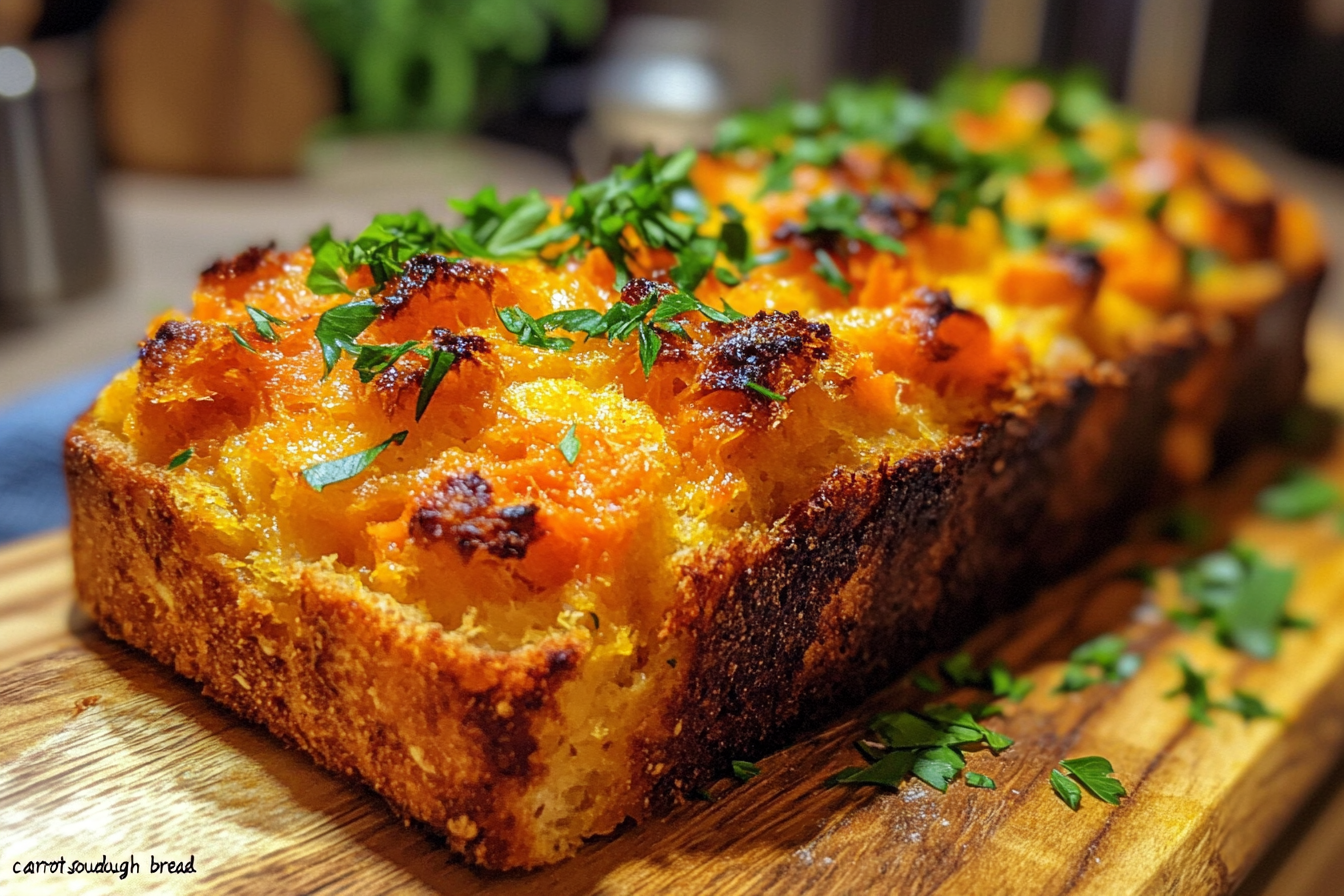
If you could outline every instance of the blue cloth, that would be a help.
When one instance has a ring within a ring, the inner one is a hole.
[[[89,407],[100,390],[116,373],[129,365],[130,358],[82,373],[0,407],[0,542],[65,525],[69,517],[63,470],[63,443],[65,434],[72,421]]]

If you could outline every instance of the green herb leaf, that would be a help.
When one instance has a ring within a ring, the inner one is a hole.
[[[350,479],[362,473],[392,444],[402,444],[408,435],[408,431],[399,431],[379,444],[347,456],[317,463],[304,469],[301,474],[306,482],[314,489],[320,492],[327,486]]]
[[[1018,678],[1014,676],[1002,660],[995,660],[988,670],[988,677],[990,689],[994,696],[1011,699],[1015,703],[1019,702],[1034,689],[1034,682],[1026,678]]]
[[[1069,772],[1095,797],[1112,805],[1119,805],[1119,798],[1127,795],[1124,785],[1113,777],[1114,769],[1109,761],[1099,755],[1062,760],[1059,764]]]
[[[428,365],[424,373],[417,398],[415,413],[415,421],[420,421],[441,382],[456,361],[456,354],[451,351],[435,348],[431,354]]]
[[[1282,713],[1269,708],[1259,696],[1237,689],[1231,698],[1214,704],[1216,708],[1222,709],[1239,714],[1247,722],[1262,718],[1275,719],[1282,718]]]
[[[1189,718],[1196,723],[1211,727],[1213,723],[1207,712],[1211,706],[1207,686],[1210,675],[1194,669],[1183,655],[1178,654],[1173,659],[1182,673],[1181,685],[1163,695],[1167,698],[1183,695],[1187,697],[1189,701],[1187,712]]]
[[[968,786],[978,788],[995,790],[996,784],[992,778],[983,774],[974,772],[967,772],[965,775],[965,781]]]
[[[810,270],[819,275],[824,281],[848,296],[853,286],[845,277],[830,254],[823,249],[816,249],[815,254],[817,260]]]
[[[497,308],[497,314],[507,331],[513,334],[521,345],[553,351],[568,351],[573,345],[574,340],[564,337],[551,337],[547,335],[545,325],[517,306]]]
[[[981,687],[985,679],[984,673],[976,667],[969,653],[963,651],[958,653],[942,662],[939,668],[950,683],[958,687]]]
[[[1251,548],[1235,545],[1230,549],[1203,555],[1182,568],[1180,577],[1183,594],[1194,601],[1195,611],[1179,611],[1195,620],[1208,619],[1213,621],[1216,635],[1221,642],[1261,659],[1271,658],[1277,654],[1280,630],[1288,626],[1286,605],[1295,581],[1295,570],[1272,566]]]
[[[916,671],[911,677],[911,682],[920,689],[932,694],[936,694],[940,692],[942,688],[938,681],[923,671]]]
[[[351,346],[357,350],[353,368],[359,375],[361,382],[366,383],[371,382],[376,376],[389,368],[404,355],[417,347],[418,343],[414,340],[395,345],[363,344]]]
[[[241,334],[236,327],[229,325],[228,330],[236,343],[250,353],[257,354],[257,349],[250,344]]]
[[[253,323],[260,338],[268,342],[276,342],[280,338],[273,328],[277,326],[281,327],[288,326],[288,322],[253,306],[244,304],[245,309]]]
[[[1257,510],[1266,515],[1280,520],[1302,520],[1318,515],[1338,505],[1341,497],[1339,489],[1332,483],[1305,467],[1296,467],[1289,470],[1278,483],[1260,492],[1256,501]]]
[[[312,235],[309,242],[314,261],[306,280],[306,284],[313,293],[319,295],[329,295],[339,293],[350,294],[350,290],[346,287],[341,269],[344,262],[343,245],[333,240],[329,225]]]
[[[582,445],[576,435],[576,424],[571,423],[558,444],[558,448],[568,464],[573,465],[578,457]]]
[[[167,464],[167,470],[173,470],[186,464],[194,455],[194,447],[189,447],[174,455]]]
[[[734,776],[740,781],[745,782],[761,774],[761,769],[752,762],[740,760],[733,760],[731,764]]]
[[[916,756],[913,752],[893,751],[868,767],[852,767],[844,769],[831,778],[830,783],[835,784],[855,785],[872,784],[897,789],[902,781],[912,770],[916,761]]]
[[[325,368],[324,379],[340,360],[343,351],[354,353],[360,351],[353,341],[368,328],[379,315],[379,306],[371,299],[363,299],[332,307],[322,314],[315,329],[315,336],[322,350]]]
[[[1050,780],[1051,785],[1055,792],[1071,810],[1077,811],[1081,805],[1082,791],[1076,783],[1056,769],[1051,771]]]
[[[765,386],[749,381],[745,385],[759,394],[772,401],[781,402],[787,401],[786,397],[769,389]]]
[[[1123,637],[1108,633],[1097,637],[1075,648],[1070,655],[1070,662],[1065,666],[1063,679],[1055,692],[1066,692],[1077,691],[1100,682],[1118,682],[1128,680],[1139,670],[1142,660],[1139,655],[1127,651],[1127,642]]]
[[[965,764],[964,760],[953,750],[947,747],[939,747],[919,752],[910,773],[932,787],[945,793],[951,781]]]

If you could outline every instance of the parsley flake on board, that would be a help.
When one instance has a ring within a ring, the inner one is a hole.
[[[1082,797],[1082,792],[1080,788],[1074,781],[1067,777],[1057,769],[1053,769],[1050,774],[1050,784],[1056,793],[1070,809],[1076,811],[1080,808]]]
[[[1231,698],[1214,702],[1208,694],[1208,682],[1213,676],[1195,669],[1184,656],[1179,654],[1172,658],[1182,673],[1181,685],[1163,695],[1169,699],[1184,694],[1189,700],[1187,714],[1191,720],[1206,726],[1215,724],[1208,713],[1212,709],[1227,711],[1241,716],[1247,722],[1263,718],[1274,719],[1281,718],[1281,714],[1267,706],[1259,696],[1240,689],[1235,689]]]
[[[190,461],[194,455],[194,447],[189,447],[174,455],[165,467],[169,470],[174,470]]]
[[[1277,483],[1261,491],[1255,500],[1258,511],[1275,519],[1294,521],[1312,518],[1339,505],[1341,496],[1339,489],[1331,482],[1305,467],[1298,466],[1288,469]]]
[[[1196,723],[1210,727],[1214,724],[1208,714],[1211,704],[1208,692],[1207,683],[1211,675],[1196,670],[1183,655],[1178,654],[1173,659],[1181,673],[1182,679],[1180,685],[1164,695],[1168,699],[1180,695],[1186,696],[1189,701],[1187,712],[1189,718]]]
[[[377,458],[380,454],[393,444],[402,444],[408,435],[408,431],[400,431],[378,444],[350,455],[314,464],[302,470],[301,474],[305,481],[315,490],[320,492],[327,486],[350,479],[364,472]]]
[[[1127,650],[1128,642],[1122,637],[1108,632],[1077,647],[1071,652],[1060,683],[1055,689],[1057,693],[1078,691],[1095,684],[1106,682],[1121,682],[1129,679],[1137,672],[1142,662],[1141,655]]]
[[[874,784],[895,789],[908,774],[943,792],[965,766],[964,750],[985,746],[996,754],[1012,745],[1013,739],[981,726],[972,713],[951,704],[936,704],[925,707],[920,713],[904,711],[878,714],[869,725],[878,740],[862,740],[855,746],[871,764],[865,767],[846,768],[831,778],[830,783],[851,785]]]
[[[993,778],[983,774],[974,772],[966,772],[965,779],[967,785],[973,787],[993,790],[996,789],[996,784]]]
[[[1007,698],[1015,703],[1020,702],[1035,688],[1035,683],[1029,678],[1014,676],[1002,660],[995,660],[986,671],[979,669],[969,654],[963,651],[943,661],[939,667],[945,678],[955,687],[970,687],[989,691],[996,697]]]
[[[1112,805],[1118,805],[1120,798],[1128,794],[1121,782],[1114,778],[1114,770],[1110,761],[1099,755],[1062,760],[1059,764],[1068,775],[1058,769],[1051,770],[1050,781],[1052,788],[1071,810],[1077,811],[1080,807],[1084,788],[1097,799]]]
[[[582,445],[576,435],[576,424],[571,423],[558,444],[558,448],[568,464],[573,465],[578,457]]]
[[[755,764],[749,761],[739,760],[733,760],[731,764],[733,774],[739,781],[746,782],[761,774],[761,769]]]
[[[1259,659],[1272,659],[1278,652],[1280,630],[1297,626],[1286,611],[1286,604],[1295,583],[1295,570],[1290,567],[1275,567],[1250,547],[1234,544],[1227,549],[1206,554],[1186,564],[1179,572],[1182,594],[1194,604],[1193,609],[1178,609],[1172,616],[1177,621],[1193,625],[1203,620],[1212,620],[1216,636],[1220,642]]]
[[[1063,760],[1059,764],[1083,785],[1094,797],[1112,805],[1118,805],[1120,798],[1127,795],[1127,791],[1121,782],[1114,778],[1114,769],[1110,761],[1100,756],[1090,756]]]

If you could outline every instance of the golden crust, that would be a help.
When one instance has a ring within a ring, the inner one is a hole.
[[[637,729],[624,776],[598,821],[559,840],[541,829],[527,794],[547,777],[538,742],[561,718],[557,700],[593,645],[574,631],[508,650],[483,649],[325,563],[299,563],[264,576],[223,553],[210,526],[177,503],[163,467],[137,462],[124,442],[86,416],[71,429],[66,451],[79,601],[105,630],[205,685],[206,693],[302,749],[327,768],[366,781],[404,815],[427,822],[472,861],[494,868],[529,867],[563,858],[587,837],[670,805],[714,775],[728,758],[753,754],[897,675],[928,650],[958,640],[987,616],[1019,602],[1031,587],[1080,563],[1141,504],[1172,458],[1164,456],[1171,432],[1194,426],[1229,455],[1271,432],[1277,416],[1298,395],[1303,375],[1302,334],[1318,278],[1300,283],[1256,313],[1233,318],[1235,333],[1213,340],[1188,317],[1176,321],[1156,348],[1116,369],[1073,382],[1066,394],[1037,405],[1029,419],[1009,414],[939,451],[918,453],[863,470],[838,469],[767,532],[709,548],[682,567],[674,607],[666,613],[658,639],[678,644],[677,681],[661,697],[655,719]]]

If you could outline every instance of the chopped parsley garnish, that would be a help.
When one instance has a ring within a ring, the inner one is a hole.
[[[361,267],[368,266],[375,291],[380,290],[387,281],[398,274],[409,259],[419,254],[452,251],[457,247],[448,231],[418,210],[404,214],[378,214],[371,223],[354,241],[344,242],[333,240],[329,227],[325,227],[309,239],[314,262],[307,279],[309,289],[320,295],[351,292],[344,279]]]
[[[746,782],[761,774],[761,769],[755,764],[751,762],[742,760],[733,760],[731,764],[733,774],[739,781]]]
[[[189,447],[174,455],[169,461],[166,468],[169,470],[174,470],[190,461],[194,455],[194,447]]]
[[[1219,641],[1259,659],[1271,659],[1277,654],[1281,629],[1293,626],[1285,608],[1295,581],[1295,569],[1270,565],[1258,552],[1246,546],[1234,545],[1225,550],[1206,554],[1185,565],[1180,572],[1182,593],[1194,603],[1193,610],[1178,610],[1172,615],[1175,620],[1192,626],[1202,620],[1211,620]]]
[[[772,401],[781,402],[787,401],[787,397],[771,390],[764,386],[748,380],[746,387]]]
[[[1142,661],[1140,655],[1127,651],[1127,641],[1122,637],[1108,632],[1075,648],[1071,653],[1060,684],[1056,687],[1056,692],[1068,692],[1077,691],[1101,682],[1120,682],[1130,679],[1138,670]]]
[[[227,328],[236,343],[250,353],[257,354],[257,349],[248,342],[235,326],[229,325]]]
[[[685,312],[698,311],[714,322],[725,323],[740,319],[744,316],[726,304],[722,312],[685,293],[654,288],[638,303],[617,302],[604,313],[589,309],[560,310],[536,319],[516,305],[497,309],[497,314],[507,330],[516,336],[520,344],[555,351],[568,351],[574,344],[574,339],[547,335],[556,329],[585,334],[586,338],[604,337],[609,341],[622,341],[636,335],[642,369],[648,377],[661,349],[660,330],[687,337],[684,327],[672,318]]]
[[[393,444],[402,444],[408,435],[408,431],[399,431],[379,444],[347,456],[317,463],[304,469],[301,474],[305,481],[314,489],[320,492],[327,486],[350,479],[364,472],[377,458],[380,454]]]
[[[449,200],[448,205],[463,215],[465,220],[463,225],[448,232],[446,236],[454,249],[465,255],[495,259],[519,258],[534,254],[551,243],[569,239],[574,231],[562,223],[539,231],[552,213],[552,205],[534,190],[505,202],[498,200],[494,187],[488,185],[468,200]]]
[[[806,218],[800,232],[806,235],[821,236],[838,236],[864,243],[880,251],[904,254],[905,245],[895,238],[872,230],[864,225],[861,220],[864,210],[863,202],[852,193],[836,193],[811,200],[806,207]]]
[[[280,338],[273,328],[288,326],[288,322],[265,311],[245,304],[245,309],[253,323],[259,337],[268,342],[277,342]]]
[[[996,782],[990,777],[981,773],[971,772],[967,772],[965,775],[966,784],[971,787],[987,789],[996,789]]]
[[[1341,496],[1339,490],[1334,484],[1307,468],[1298,466],[1289,469],[1277,483],[1261,491],[1256,500],[1256,508],[1263,514],[1281,520],[1303,520],[1319,515],[1339,505]]]
[[[328,375],[340,360],[343,351],[358,354],[361,350],[353,341],[379,317],[379,305],[371,299],[364,299],[335,306],[322,313],[315,330],[315,336],[322,349],[325,367],[324,376]]]
[[[366,383],[371,382],[376,376],[389,368],[404,355],[418,347],[419,343],[413,340],[393,345],[367,344],[351,345],[348,350],[353,350],[356,356],[352,367],[359,375],[361,382]]]
[[[852,289],[852,285],[840,270],[832,256],[825,250],[820,248],[815,251],[816,261],[811,270],[819,276],[829,285],[837,289],[847,296]]]
[[[582,445],[576,435],[576,424],[571,423],[558,444],[558,448],[568,464],[573,465],[577,459]]]
[[[415,413],[415,421],[419,421],[427,408],[441,382],[456,360],[455,352],[437,348],[431,350],[428,366],[425,370],[417,398]]]

